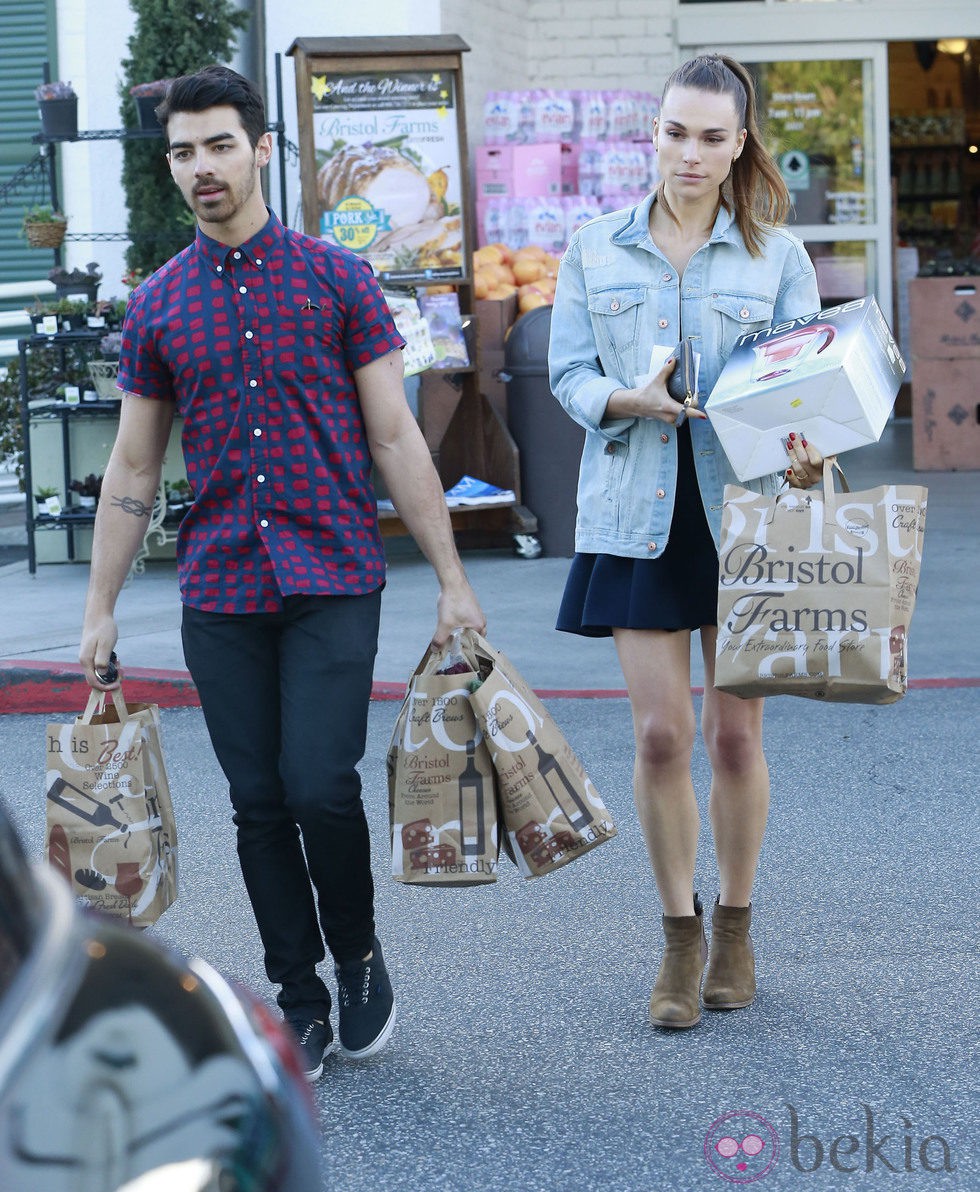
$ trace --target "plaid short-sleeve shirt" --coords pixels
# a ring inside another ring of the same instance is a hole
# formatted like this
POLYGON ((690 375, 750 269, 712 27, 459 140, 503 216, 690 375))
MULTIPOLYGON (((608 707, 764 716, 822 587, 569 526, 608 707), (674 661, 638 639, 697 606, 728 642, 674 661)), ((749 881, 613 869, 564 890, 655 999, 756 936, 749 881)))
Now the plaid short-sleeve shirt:
POLYGON ((239 613, 278 611, 285 596, 296 594, 365 594, 384 582, 384 557, 370 475, 372 463, 353 375, 358 368, 404 346, 370 267, 354 254, 286 228, 272 212, 260 234, 232 249, 202 235, 137 288, 127 307, 118 378, 120 388, 142 398, 173 401, 183 421, 182 448, 194 502, 181 523, 176 547, 182 602, 204 611, 239 613))

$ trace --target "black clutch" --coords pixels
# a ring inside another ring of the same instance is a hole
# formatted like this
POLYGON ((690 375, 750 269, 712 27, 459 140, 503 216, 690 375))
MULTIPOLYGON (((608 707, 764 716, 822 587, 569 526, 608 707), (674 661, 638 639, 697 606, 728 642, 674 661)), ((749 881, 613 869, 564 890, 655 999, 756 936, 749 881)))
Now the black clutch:
POLYGON ((671 353, 676 362, 667 382, 667 392, 676 402, 692 404, 697 395, 697 371, 693 341, 689 338, 683 338, 671 353))

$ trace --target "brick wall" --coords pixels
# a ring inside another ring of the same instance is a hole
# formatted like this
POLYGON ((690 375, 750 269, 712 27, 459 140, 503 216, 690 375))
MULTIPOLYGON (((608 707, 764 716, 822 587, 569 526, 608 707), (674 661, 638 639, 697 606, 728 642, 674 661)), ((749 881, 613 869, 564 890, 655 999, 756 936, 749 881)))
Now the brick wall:
POLYGON ((661 83, 674 64, 672 33, 673 0, 563 0, 534 0, 529 6, 528 55, 532 86, 641 89, 659 94, 661 83))

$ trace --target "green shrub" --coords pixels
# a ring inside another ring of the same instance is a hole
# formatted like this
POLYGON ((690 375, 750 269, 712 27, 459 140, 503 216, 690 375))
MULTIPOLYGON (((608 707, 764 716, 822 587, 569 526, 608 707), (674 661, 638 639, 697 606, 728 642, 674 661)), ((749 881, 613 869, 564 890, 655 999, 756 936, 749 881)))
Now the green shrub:
MULTIPOLYGON (((129 93, 137 84, 189 74, 213 62, 227 63, 232 54, 238 32, 247 24, 250 15, 227 0, 129 0, 137 22, 128 43, 129 57, 123 60, 123 78, 120 85, 122 125, 127 128, 138 127, 135 105, 129 93)), ((193 240, 196 224, 170 174, 162 137, 124 141, 123 183, 129 215, 127 230, 132 242, 125 256, 128 269, 147 276, 193 240)))

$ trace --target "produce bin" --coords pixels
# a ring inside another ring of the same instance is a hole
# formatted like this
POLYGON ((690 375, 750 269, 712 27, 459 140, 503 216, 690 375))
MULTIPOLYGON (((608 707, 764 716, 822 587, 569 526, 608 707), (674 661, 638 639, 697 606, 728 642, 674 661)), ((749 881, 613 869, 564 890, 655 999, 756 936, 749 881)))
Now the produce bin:
POLYGON ((505 344, 503 378, 507 386, 508 424, 519 451, 522 501, 538 518, 538 536, 544 556, 571 557, 574 553, 577 478, 585 432, 563 409, 549 388, 547 359, 552 312, 550 305, 534 309, 520 317, 511 329, 505 344))

